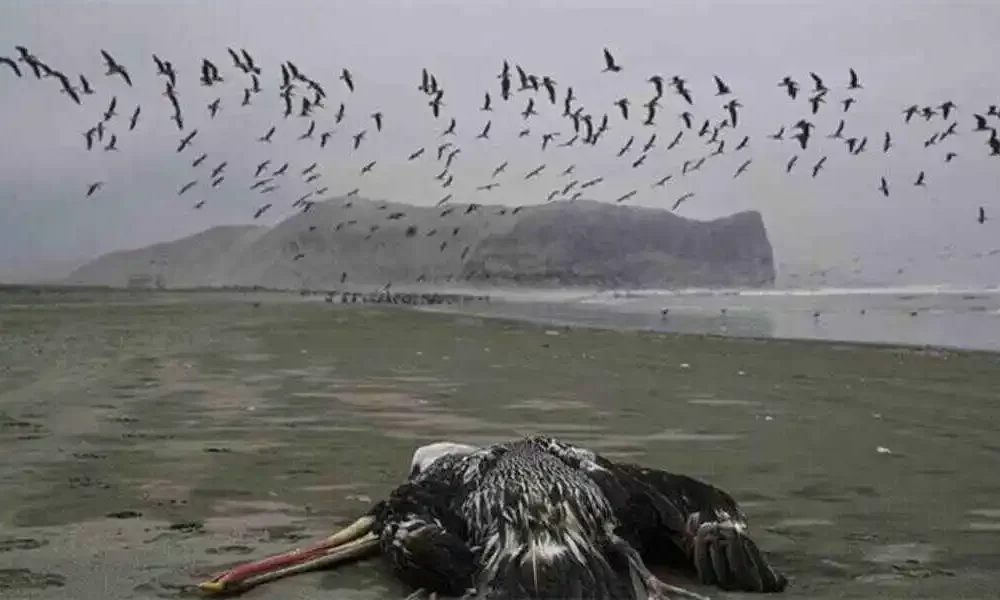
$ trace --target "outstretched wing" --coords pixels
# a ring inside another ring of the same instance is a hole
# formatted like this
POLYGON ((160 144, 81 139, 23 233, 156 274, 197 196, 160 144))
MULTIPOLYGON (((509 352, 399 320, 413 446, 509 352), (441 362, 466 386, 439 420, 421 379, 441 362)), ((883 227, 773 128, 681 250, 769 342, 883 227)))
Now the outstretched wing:
POLYGON ((601 489, 611 504, 620 526, 619 535, 625 539, 649 561, 652 557, 649 553, 666 553, 659 561, 672 563, 684 558, 683 549, 688 514, 676 502, 672 495, 663 493, 656 485, 661 482, 649 477, 644 468, 616 463, 592 451, 550 437, 532 436, 531 440, 572 467, 584 471, 601 489))
POLYGON ((691 477, 629 463, 617 463, 588 450, 551 438, 538 436, 532 440, 573 467, 585 471, 601 488, 611 503, 620 527, 619 535, 625 539, 650 563, 693 568, 702 583, 727 589, 754 592, 780 592, 787 586, 787 579, 771 567, 748 534, 746 516, 732 497, 721 489, 691 477))
MULTIPOLYGON (((615 464, 615 471, 623 480, 642 484, 629 489, 641 490, 640 494, 654 493, 667 499, 683 513, 686 523, 679 537, 674 531, 643 530, 640 536, 644 558, 652 562, 663 560, 672 564, 693 566, 702 584, 715 585, 726 590, 765 593, 782 592, 787 586, 787 578, 772 567, 749 536, 746 516, 732 497, 720 488, 687 476, 627 463, 615 464), (663 544, 665 538, 673 540, 673 548, 663 544), (670 548, 669 552, 663 553, 663 547, 670 548)), ((633 524, 640 527, 649 527, 648 521, 633 524)))

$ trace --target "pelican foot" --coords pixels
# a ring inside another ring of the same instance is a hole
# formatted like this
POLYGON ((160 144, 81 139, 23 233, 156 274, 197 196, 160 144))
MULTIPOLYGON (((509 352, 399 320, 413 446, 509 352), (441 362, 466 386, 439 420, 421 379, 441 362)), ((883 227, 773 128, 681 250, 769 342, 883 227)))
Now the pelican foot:
POLYGON ((724 590, 763 593, 775 593, 784 591, 788 583, 787 578, 769 565, 752 539, 745 533, 745 529, 741 524, 728 521, 709 521, 698 523, 698 517, 695 513, 688 525, 694 532, 693 559, 701 584, 717 586, 724 590))

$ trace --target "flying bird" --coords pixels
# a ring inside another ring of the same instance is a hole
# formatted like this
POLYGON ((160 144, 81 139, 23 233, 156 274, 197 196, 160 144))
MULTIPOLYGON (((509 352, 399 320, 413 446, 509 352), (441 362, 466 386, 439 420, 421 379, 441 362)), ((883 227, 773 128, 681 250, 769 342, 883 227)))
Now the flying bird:
POLYGON ((476 139, 488 139, 489 133, 491 126, 492 122, 490 119, 485 125, 480 133, 476 137, 476 139))
POLYGON ((809 72, 810 76, 814 82, 814 92, 821 94, 828 91, 828 88, 824 85, 823 81, 820 76, 813 72, 809 72))
POLYGON ((622 70, 622 66, 617 65, 613 56, 610 51, 606 48, 604 48, 603 53, 605 63, 605 67, 601 72, 619 72, 622 70))
POLYGON ((863 86, 859 82, 859 78, 854 68, 850 68, 849 71, 850 80, 849 82, 848 89, 852 90, 857 89, 863 89, 863 86))
POLYGON ((272 207, 272 203, 267 203, 257 209, 254 214, 253 218, 255 219, 259 218, 262 214, 272 207))
POLYGON ((132 81, 126 69, 119 64, 108 52, 102 49, 100 51, 105 61, 107 67, 106 76, 118 75, 126 82, 129 87, 132 87, 132 81))
POLYGON ((76 104, 81 105, 81 99, 77 91, 67 76, 60 72, 54 72, 54 76, 59 79, 62 87, 61 92, 67 94, 76 104))
POLYGON ((84 75, 80 74, 79 76, 80 86, 80 92, 84 95, 92 95, 95 93, 91 86, 89 81, 84 75))
POLYGON ((637 194, 637 190, 633 190, 619 197, 615 201, 615 203, 621 203, 633 197, 637 194))
POLYGON ((716 96, 726 95, 732 92, 728 85, 724 83, 722 79, 717 75, 713 75, 717 88, 716 96))
POLYGON ((192 132, 183 138, 181 140, 177 148, 176 152, 181 152, 190 145, 193 139, 197 134, 199 130, 193 130, 192 132))
POLYGON ((819 161, 813 165, 812 172, 812 177, 815 178, 823 167, 828 157, 824 156, 819 159, 819 161))
POLYGON ((357 134, 353 135, 353 149, 357 150, 361 142, 364 138, 366 134, 366 130, 363 130, 357 134))
POLYGON ((109 105, 103 115, 104 122, 110 121, 113 117, 117 115, 115 110, 117 105, 117 97, 113 96, 109 103, 109 105))
POLYGON ((141 106, 137 106, 132 115, 131 116, 129 126, 129 131, 134 130, 137 125, 139 117, 141 110, 141 106))
POLYGON ((694 196, 694 192, 688 192, 678 198, 671 209, 672 211, 676 211, 680 206, 680 205, 694 196))
POLYGON ((727 103, 723 107, 729 112, 729 122, 732 127, 736 128, 738 123, 737 119, 738 117, 737 108, 742 107, 742 105, 736 98, 727 103))
POLYGON ((738 177, 745 172, 752 162, 752 159, 748 159, 742 163, 738 168, 733 176, 734 179, 738 177))
POLYGON ((197 184, 197 180, 193 180, 183 185, 180 189, 178 193, 179 197, 192 188, 197 184))
POLYGON ((795 100, 797 96, 799 89, 799 84, 790 77, 786 76, 778 83, 778 87, 785 87, 787 93, 791 99, 795 100))
POLYGON ((339 78, 340 80, 344 81, 345 85, 348 87, 349 91, 354 92, 355 87, 351 73, 348 69, 344 68, 339 78))
POLYGON ((0 56, 0 64, 6 65, 18 77, 22 77, 22 73, 19 67, 16 62, 12 59, 8 57, 4 57, 0 56))
POLYGON ((620 98, 613 103, 620 108, 623 119, 628 120, 628 107, 630 103, 627 98, 620 98))

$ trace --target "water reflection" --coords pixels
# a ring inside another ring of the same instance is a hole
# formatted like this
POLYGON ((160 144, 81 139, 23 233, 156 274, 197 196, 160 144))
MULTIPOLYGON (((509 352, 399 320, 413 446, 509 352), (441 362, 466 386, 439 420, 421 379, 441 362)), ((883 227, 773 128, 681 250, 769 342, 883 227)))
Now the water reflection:
POLYGON ((708 291, 680 293, 649 291, 624 293, 604 292, 559 300, 543 295, 536 301, 525 295, 478 305, 470 309, 474 314, 515 318, 546 323, 697 334, 870 342, 939 346, 1000 351, 1000 293, 994 290, 941 292, 943 291, 872 290, 827 291, 791 290, 708 291))

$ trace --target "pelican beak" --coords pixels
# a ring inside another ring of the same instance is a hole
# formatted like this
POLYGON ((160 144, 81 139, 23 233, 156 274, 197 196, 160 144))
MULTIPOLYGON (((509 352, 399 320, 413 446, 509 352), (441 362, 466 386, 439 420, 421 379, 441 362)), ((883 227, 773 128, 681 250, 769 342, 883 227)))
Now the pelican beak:
POLYGON ((198 585, 199 590, 209 595, 220 595, 237 593, 270 581, 296 574, 325 568, 369 556, 378 548, 379 538, 371 531, 375 518, 366 514, 347 527, 314 544, 234 567, 228 571, 198 585))

